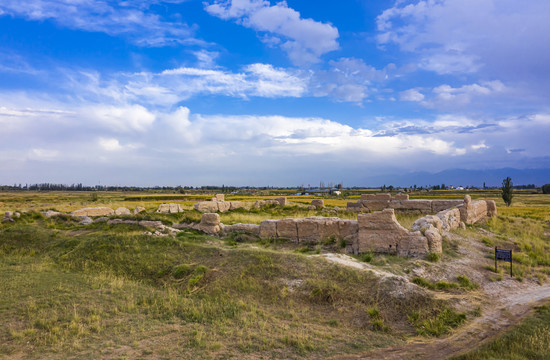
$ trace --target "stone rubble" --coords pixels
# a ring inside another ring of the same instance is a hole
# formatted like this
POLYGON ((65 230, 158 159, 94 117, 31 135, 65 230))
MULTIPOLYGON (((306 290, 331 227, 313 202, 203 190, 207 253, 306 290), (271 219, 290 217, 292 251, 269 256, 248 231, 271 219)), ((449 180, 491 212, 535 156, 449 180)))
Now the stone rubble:
POLYGON ((158 209, 156 211, 157 213, 170 214, 179 213, 184 212, 184 211, 179 204, 173 203, 164 203, 159 205, 158 209))
POLYGON ((142 212, 146 211, 146 209, 145 208, 140 206, 136 206, 134 209, 133 214, 136 215, 142 212))
POLYGON ((75 216, 87 216, 92 217, 107 216, 111 216, 115 214, 114 210, 108 207, 92 207, 88 208, 85 208, 73 211, 70 215, 75 216))
POLYGON ((124 207, 120 207, 115 210, 115 215, 121 216, 124 215, 131 215, 131 214, 130 210, 124 207))

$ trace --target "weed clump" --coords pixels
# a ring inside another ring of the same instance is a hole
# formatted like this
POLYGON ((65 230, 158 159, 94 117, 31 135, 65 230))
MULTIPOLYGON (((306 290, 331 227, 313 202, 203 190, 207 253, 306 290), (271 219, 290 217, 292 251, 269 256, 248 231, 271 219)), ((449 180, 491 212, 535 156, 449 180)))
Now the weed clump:
POLYGON ((182 264, 175 266, 172 271, 172 276, 176 279, 181 279, 191 273, 192 270, 190 265, 185 264, 182 264))
POLYGON ((376 305, 367 308, 366 311, 371 321, 371 325, 373 330, 376 331, 388 332, 390 330, 389 328, 385 323, 377 306, 376 305))
POLYGON ((424 320, 421 320, 424 318, 420 312, 413 312, 408 316, 410 323, 415 327, 417 334, 425 336, 433 336, 437 337, 447 333, 452 329, 457 327, 463 323, 466 319, 466 314, 457 312, 450 308, 444 308, 436 315, 424 320))
POLYGON ((436 253, 429 253, 427 256, 427 260, 431 262, 438 262, 440 259, 440 254, 436 253))
POLYGON ((369 263, 373 260, 373 253, 371 252, 367 252, 359 255, 359 259, 364 262, 369 263))
POLYGON ((479 284, 476 283, 472 281, 466 276, 461 275, 457 277, 458 282, 461 288, 472 290, 477 289, 479 288, 479 284))

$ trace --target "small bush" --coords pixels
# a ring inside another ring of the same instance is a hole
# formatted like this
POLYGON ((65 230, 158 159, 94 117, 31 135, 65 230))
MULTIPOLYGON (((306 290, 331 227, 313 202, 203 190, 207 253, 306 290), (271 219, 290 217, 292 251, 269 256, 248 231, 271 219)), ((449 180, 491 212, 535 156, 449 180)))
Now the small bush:
POLYGON ((435 289, 440 290, 446 290, 458 288, 458 284, 454 283, 450 283, 445 281, 439 281, 432 285, 434 285, 435 289))
POLYGON ((364 262, 369 263, 372 261, 373 257, 373 256, 372 252, 368 252, 359 255, 360 260, 364 262))
POLYGON ((479 285, 476 283, 470 280, 468 277, 460 275, 460 276, 457 277, 460 287, 467 289, 471 289, 471 290, 479 288, 479 285))
POLYGON ((440 259, 440 254, 436 253, 429 253, 427 256, 427 260, 431 262, 438 262, 440 259))
POLYGON ((304 254, 308 254, 312 252, 313 250, 307 247, 303 247, 303 248, 296 249, 295 252, 304 254))
POLYGON ((412 280, 412 282, 422 287, 429 288, 433 288, 433 287, 432 283, 431 283, 425 279, 420 277, 414 277, 412 280))
POLYGON ((190 266, 186 264, 181 264, 176 266, 175 266, 172 271, 172 276, 176 279, 180 279, 191 273, 191 271, 192 271, 190 266))
POLYGON ((408 317, 415 327, 419 335, 430 336, 435 336, 437 337, 447 333, 453 328, 457 327, 466 320, 466 315, 463 313, 458 313, 450 308, 446 308, 441 311, 436 316, 426 320, 421 321, 420 313, 411 313, 408 317))
POLYGON ((346 246, 346 240, 342 238, 339 241, 339 247, 341 248, 345 248, 346 246))
POLYGON ((311 296, 315 302, 320 303, 324 303, 333 304, 336 300, 341 290, 339 286, 333 283, 326 281, 319 281, 315 283, 313 288, 311 291, 311 296))
POLYGON ((380 315, 380 313, 377 307, 375 306, 373 306, 368 308, 367 307, 366 311, 369 316, 374 319, 374 318, 378 318, 380 315))
POLYGON ((445 281, 439 281, 435 283, 432 283, 425 279, 420 277, 416 277, 412 279, 412 282, 422 287, 427 288, 433 290, 447 290, 451 289, 458 288, 458 284, 454 283, 450 283, 445 281))

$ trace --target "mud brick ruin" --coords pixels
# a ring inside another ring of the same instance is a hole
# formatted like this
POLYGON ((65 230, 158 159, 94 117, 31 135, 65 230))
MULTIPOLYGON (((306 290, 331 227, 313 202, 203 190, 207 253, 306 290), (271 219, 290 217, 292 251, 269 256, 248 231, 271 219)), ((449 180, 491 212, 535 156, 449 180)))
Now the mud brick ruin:
POLYGON ((361 199, 356 202, 347 202, 347 210, 355 212, 365 212, 380 211, 386 209, 394 209, 401 212, 414 213, 435 213, 452 207, 461 205, 464 201, 460 200, 409 200, 409 194, 398 194, 392 197, 391 194, 384 193, 380 194, 365 194, 361 195, 361 199))
MULTIPOLYGON (((251 224, 224 225, 220 220, 219 213, 243 207, 243 201, 225 201, 223 194, 218 194, 213 200, 195 204, 195 209, 203 213, 200 223, 176 224, 170 227, 164 225, 159 221, 144 221, 116 219, 109 219, 110 216, 131 215, 130 210, 125 208, 112 209, 107 207, 86 208, 75 211, 68 215, 81 220, 81 224, 88 225, 94 222, 105 221, 112 224, 129 223, 147 227, 151 227, 174 234, 183 229, 196 229, 212 235, 226 235, 232 232, 252 234, 262 238, 287 239, 294 242, 308 244, 318 244, 330 238, 343 240, 347 253, 358 254, 368 252, 394 254, 402 256, 421 257, 431 253, 442 253, 442 235, 451 230, 484 221, 497 215, 496 203, 491 200, 472 201, 470 196, 466 195, 463 200, 409 200, 408 195, 397 195, 393 197, 389 194, 362 195, 360 200, 355 203, 348 203, 347 209, 359 212, 356 220, 343 219, 336 217, 311 217, 300 219, 263 220, 259 225, 251 224), (404 228, 395 217, 396 211, 426 214, 415 221, 411 229, 404 228)), ((165 213, 178 213, 184 210, 177 204, 161 204, 156 212, 165 213)), ((286 198, 282 197, 277 199, 257 201, 254 206, 258 207, 268 205, 287 205, 286 198)), ((13 221, 18 213, 6 212, 3 222, 13 221)), ((49 217, 62 214, 54 211, 46 211, 43 216, 49 217)), ((320 208, 324 206, 323 202, 312 203, 311 207, 320 208)), ((146 211, 141 207, 135 207, 134 214, 146 211)))
POLYGON ((395 254, 402 256, 421 257, 431 253, 442 253, 442 235, 450 230, 483 221, 497 214, 495 202, 482 200, 472 201, 468 194, 463 201, 448 200, 409 200, 407 195, 399 195, 393 198, 388 194, 378 194, 358 201, 363 211, 374 211, 358 214, 357 220, 342 219, 337 217, 312 217, 300 219, 264 220, 259 225, 247 224, 225 225, 221 223, 212 224, 212 229, 219 229, 219 234, 227 234, 231 232, 244 232, 253 234, 263 238, 282 238, 299 243, 310 244, 320 243, 327 238, 332 237, 344 239, 347 253, 359 254, 369 252, 395 254), (410 230, 401 226, 395 217, 395 211, 434 213, 436 215, 427 215, 417 219, 410 230))

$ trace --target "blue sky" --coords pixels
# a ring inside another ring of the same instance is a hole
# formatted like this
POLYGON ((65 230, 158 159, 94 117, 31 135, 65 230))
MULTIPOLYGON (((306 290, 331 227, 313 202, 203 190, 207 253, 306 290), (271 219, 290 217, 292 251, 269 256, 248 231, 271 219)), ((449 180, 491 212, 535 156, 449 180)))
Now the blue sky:
POLYGON ((143 185, 294 185, 342 181, 345 186, 368 185, 373 175, 390 183, 394 175, 422 171, 434 173, 449 169, 550 168, 550 1, 528 0, 326 1, 215 0, 211 1, 179 0, 105 1, 77 0, 0 0, 0 183, 38 182, 143 185))

